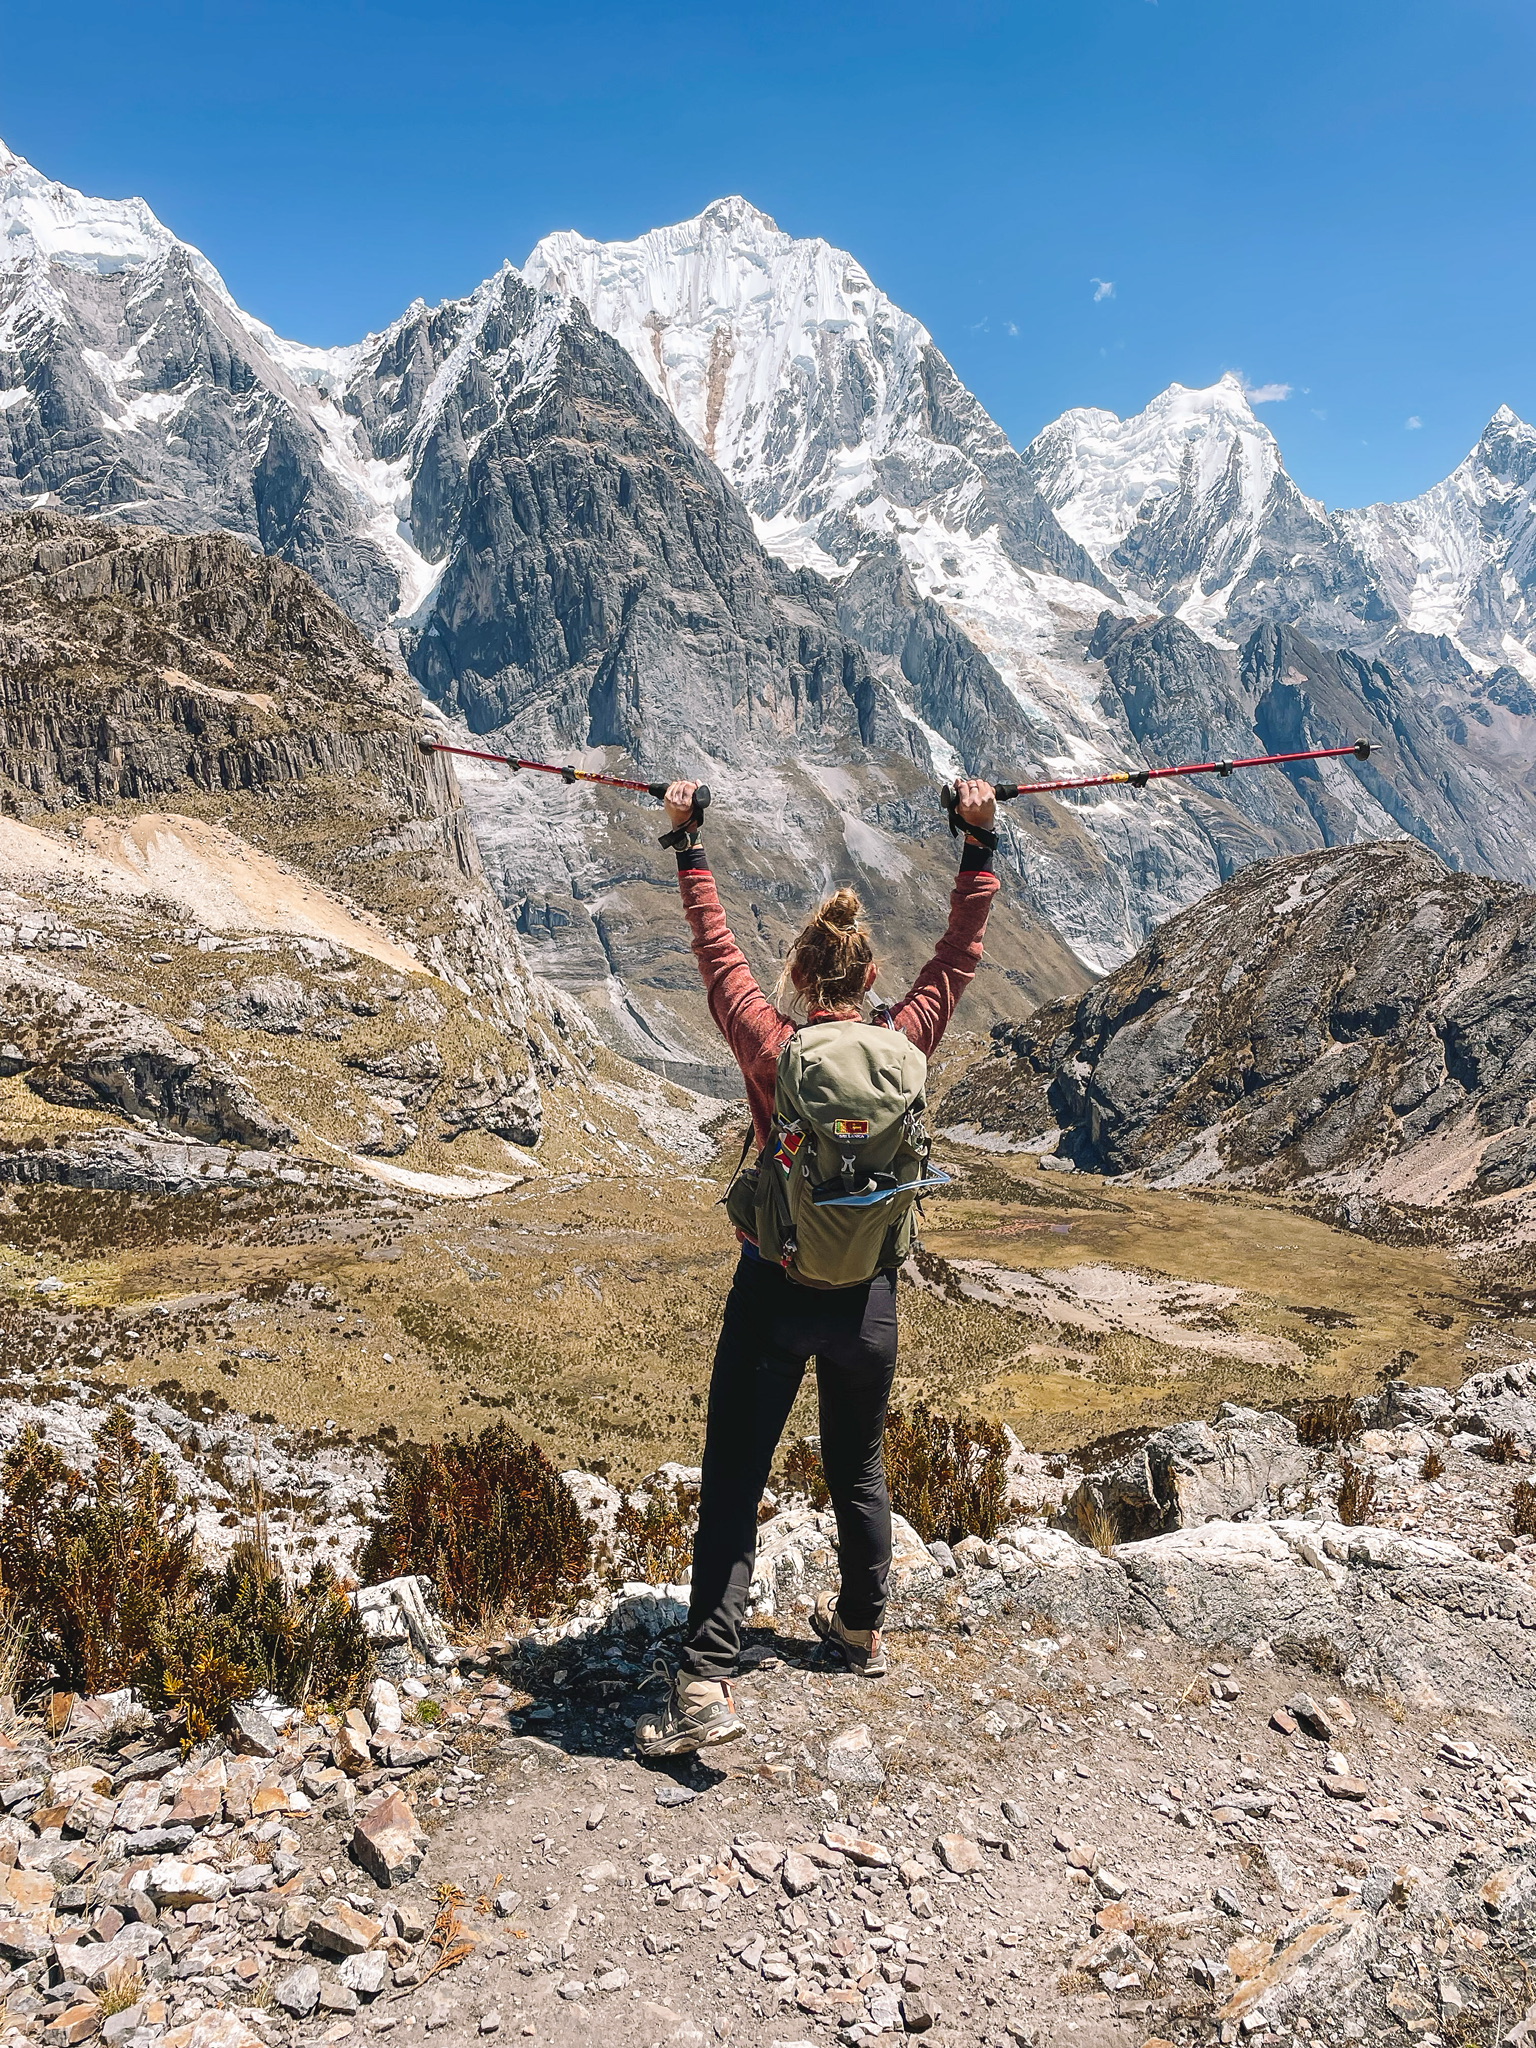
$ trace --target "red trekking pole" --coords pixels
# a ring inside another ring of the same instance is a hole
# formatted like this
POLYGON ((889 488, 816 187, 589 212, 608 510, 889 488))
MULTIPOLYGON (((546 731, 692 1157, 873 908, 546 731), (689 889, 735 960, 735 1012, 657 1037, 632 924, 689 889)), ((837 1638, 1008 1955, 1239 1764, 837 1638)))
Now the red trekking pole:
MULTIPOLYGON (((527 770, 557 775, 569 785, 582 781, 644 793, 659 801, 664 799, 669 784, 662 782, 643 782, 575 768, 569 765, 552 764, 421 740, 417 744, 425 753, 442 753, 498 763, 514 771, 527 770)), ((709 787, 701 784, 696 788, 692 813, 684 826, 662 836, 660 844, 674 847, 691 831, 703 823, 703 811, 711 801, 709 787)))
MULTIPOLYGON (((1150 780, 1212 773, 1225 778, 1237 770, 1311 760, 1352 756, 1365 762, 1382 744, 1361 738, 1345 746, 1273 754, 1266 756, 1112 772, 1086 777, 1061 779, 1033 784, 999 783, 993 787, 998 801, 1007 801, 1022 795, 1115 785, 1145 788, 1150 780)), ((956 792, 946 783, 940 797, 948 814, 951 834, 969 831, 975 837, 996 843, 996 836, 958 820, 956 792)))

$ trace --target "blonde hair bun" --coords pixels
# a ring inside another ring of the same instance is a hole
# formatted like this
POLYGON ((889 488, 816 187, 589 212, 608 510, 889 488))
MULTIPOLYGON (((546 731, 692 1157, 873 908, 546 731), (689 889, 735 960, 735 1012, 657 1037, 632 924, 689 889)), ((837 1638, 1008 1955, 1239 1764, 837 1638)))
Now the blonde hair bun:
POLYGON ((832 1010, 842 1013, 857 1009, 870 982, 873 954, 868 931, 861 921, 864 909, 856 891, 844 887, 823 901, 793 943, 777 991, 781 1003, 803 1002, 809 1011, 832 1010))
POLYGON ((813 919, 815 924, 839 931, 856 929, 862 916, 863 906, 857 893, 849 887, 837 891, 820 905, 813 919))

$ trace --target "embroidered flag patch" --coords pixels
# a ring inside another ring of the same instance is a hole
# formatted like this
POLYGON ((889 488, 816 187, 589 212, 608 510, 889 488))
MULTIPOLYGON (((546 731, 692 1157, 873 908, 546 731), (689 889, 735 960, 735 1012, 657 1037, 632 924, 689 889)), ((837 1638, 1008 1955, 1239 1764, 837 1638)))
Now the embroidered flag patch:
POLYGON ((804 1134, 801 1130, 785 1131, 781 1137, 775 1155, 775 1163, 787 1173, 791 1169, 795 1157, 803 1143, 804 1134))
POLYGON ((840 1118, 833 1121, 830 1128, 834 1137, 846 1139, 863 1139, 868 1137, 870 1128, 868 1120, 851 1118, 840 1118))

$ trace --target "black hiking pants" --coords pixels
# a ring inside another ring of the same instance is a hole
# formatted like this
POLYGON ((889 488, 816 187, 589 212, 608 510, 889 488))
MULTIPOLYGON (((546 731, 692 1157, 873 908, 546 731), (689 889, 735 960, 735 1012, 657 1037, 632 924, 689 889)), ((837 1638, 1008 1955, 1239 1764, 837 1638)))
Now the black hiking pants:
POLYGON ((743 1254, 728 1297, 710 1386, 698 1531, 694 1549, 688 1630, 680 1665, 691 1676, 726 1679, 736 1672, 756 1546, 759 1506, 781 1435, 811 1357, 817 1365, 822 1463, 837 1524, 841 1582, 837 1611, 849 1629, 877 1628, 882 1621, 892 1552, 891 1514, 883 1460, 883 1435, 897 1349, 895 1273, 883 1273, 862 1287, 823 1291, 788 1280, 776 1264, 743 1254))

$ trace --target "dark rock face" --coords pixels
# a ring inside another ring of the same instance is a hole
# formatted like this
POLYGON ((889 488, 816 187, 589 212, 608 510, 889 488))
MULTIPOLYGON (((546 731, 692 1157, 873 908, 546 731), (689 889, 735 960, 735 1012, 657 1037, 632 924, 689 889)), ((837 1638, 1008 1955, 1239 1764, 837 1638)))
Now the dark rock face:
POLYGON ((1309 1185, 1432 1204, 1455 1194, 1501 1195, 1536 1184, 1536 895, 1511 885, 1451 874, 1424 848, 1405 842, 1314 853, 1256 866, 1169 923, 1129 962, 1075 1003, 1048 1005, 1022 1026, 995 1029, 995 1051, 948 1100, 947 1116, 1003 1128, 1013 1101, 1038 1127, 1041 1086, 1062 1132, 1058 1150, 1086 1170, 1265 1187, 1309 1185))
MULTIPOLYGON (((749 758, 761 734, 786 734, 845 750, 898 739, 893 713, 880 708, 869 659, 839 628, 828 590, 815 577, 788 577, 763 555, 741 502, 644 384, 628 358, 573 306, 544 344, 546 357, 518 388, 504 372, 496 390, 466 370, 422 432, 419 475, 429 479, 421 529, 439 529, 450 547, 434 607, 410 657, 424 688, 481 733, 510 724, 559 748, 614 745, 659 771, 698 748, 721 762, 749 758)), ((479 335, 482 351, 508 350, 549 322, 549 308, 510 274, 498 282, 498 307, 479 335)))

